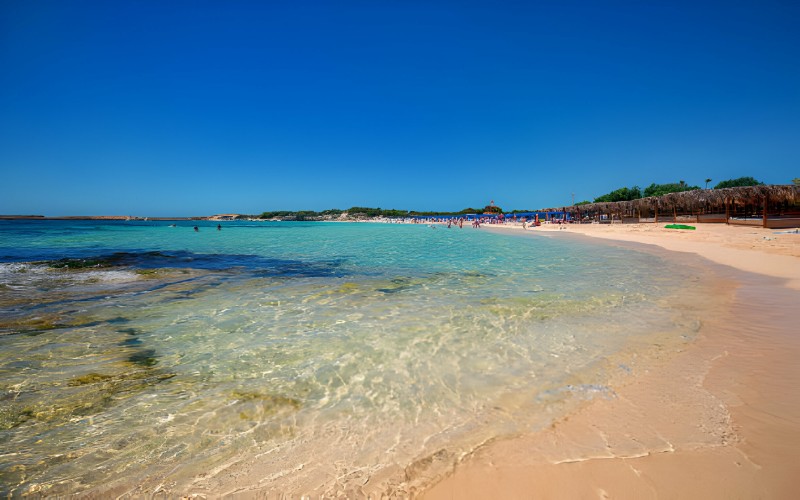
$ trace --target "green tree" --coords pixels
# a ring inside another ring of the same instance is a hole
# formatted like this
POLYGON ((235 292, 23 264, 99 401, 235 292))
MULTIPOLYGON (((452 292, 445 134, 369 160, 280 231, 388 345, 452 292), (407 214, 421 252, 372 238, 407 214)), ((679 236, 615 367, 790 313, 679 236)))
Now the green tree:
POLYGON ((681 181, 677 183, 657 184, 653 183, 645 189, 643 193, 644 197, 658 196, 662 196, 669 193, 701 189, 699 186, 690 186, 685 183, 685 181, 681 181))
POLYGON ((630 188, 623 187, 601 196, 595 199, 594 202, 611 202, 628 201, 641 198, 642 197, 641 190, 637 185, 630 188))
POLYGON ((733 187, 741 187, 748 186, 763 185, 763 183, 758 181, 752 177, 740 177, 740 178, 723 181, 717 184, 714 189, 728 188, 733 187))
POLYGON ((388 217, 404 217, 410 214, 407 210, 388 209, 388 210, 379 208, 359 207, 352 207, 346 211, 352 216, 361 215, 368 217, 377 217, 381 216, 388 217))
POLYGON ((288 211, 272 211, 270 212, 263 212, 259 217, 263 219, 268 219, 280 217, 294 216, 294 212, 288 211))
POLYGON ((315 211, 297 211, 294 215, 298 221, 311 220, 315 219, 319 217, 319 213, 315 211))
POLYGON ((362 215, 366 217, 375 217, 379 215, 381 210, 380 208, 359 207, 355 206, 348 209, 347 211, 350 216, 362 215))

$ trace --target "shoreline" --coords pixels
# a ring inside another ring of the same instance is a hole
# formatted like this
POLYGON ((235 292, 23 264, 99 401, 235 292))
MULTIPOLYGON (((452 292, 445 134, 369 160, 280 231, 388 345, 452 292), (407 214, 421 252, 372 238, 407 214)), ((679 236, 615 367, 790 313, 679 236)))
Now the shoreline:
POLYGON ((111 220, 132 221, 182 221, 205 220, 215 220, 208 216, 176 217, 139 217, 114 215, 96 216, 54 216, 32 215, 0 215, 0 220, 22 220, 26 221, 35 220, 47 221, 60 220, 100 220, 107 221, 111 220))
MULTIPOLYGON (((560 238, 592 244, 630 248, 662 257, 666 268, 688 266, 680 275, 688 279, 682 293, 669 298, 668 307, 679 315, 673 317, 691 319, 692 331, 684 340, 655 329, 648 329, 648 340, 634 341, 618 354, 594 358, 602 365, 619 368, 605 386, 610 392, 580 402, 562 417, 550 416, 553 426, 534 432, 492 439, 461 455, 450 455, 442 459, 443 473, 428 474, 424 467, 427 456, 404 467, 398 465, 366 479, 357 491, 374 495, 391 474, 417 475, 420 480, 403 492, 411 497, 432 498, 578 498, 608 495, 615 498, 682 497, 725 498, 745 496, 789 497, 800 485, 789 468, 800 456, 790 445, 800 441, 800 397, 795 389, 800 382, 796 360, 800 355, 800 341, 786 334, 794 331, 792 314, 799 301, 796 274, 800 260, 800 235, 715 225, 689 232, 674 232, 655 225, 624 225, 545 226, 529 231, 510 224, 502 226, 486 225, 487 231, 525 238, 560 238), (724 264, 726 258, 760 268, 760 275, 724 264), (693 325, 701 318, 699 332, 693 325)), ((200 491, 212 495, 266 491, 259 461, 238 463, 230 462, 187 483, 173 483, 174 492, 200 491)), ((145 492, 117 484, 102 494, 145 492)), ((454 429, 454 419, 444 425, 454 429)))
MULTIPOLYGON (((732 267, 739 270, 787 280, 786 286, 800 291, 800 234, 790 234, 777 230, 757 227, 737 226, 718 224, 696 224, 696 231, 684 231, 667 229, 662 225, 652 224, 602 225, 588 224, 563 225, 564 231, 559 226, 545 225, 529 231, 533 233, 540 231, 545 234, 555 232, 576 234, 608 240, 655 245, 670 251, 695 254, 716 263, 732 267)), ((520 226, 506 225, 507 229, 521 229, 520 226)))
MULTIPOLYGON (((648 250, 665 254, 677 264, 685 262, 712 268, 723 281, 735 286, 720 289, 720 293, 732 293, 732 300, 706 317, 697 338, 676 352, 666 353, 644 372, 616 382, 614 399, 595 399, 546 430, 492 442, 458 464, 451 475, 427 489, 419 496, 426 499, 503 497, 508 498, 722 498, 743 497, 790 498, 800 485, 794 466, 800 456, 794 445, 800 441, 800 396, 795 389, 800 382, 800 370, 795 361, 800 354, 800 339, 789 334, 794 330, 792 314, 800 295, 800 235, 786 234, 783 238, 769 229, 698 225, 697 232, 674 232, 655 225, 599 225, 541 226, 528 232, 543 237, 559 237, 564 234, 602 238, 605 245, 656 245, 648 250), (582 453, 573 452, 579 442, 582 453)), ((519 226, 491 226, 492 231, 523 229, 519 226)))

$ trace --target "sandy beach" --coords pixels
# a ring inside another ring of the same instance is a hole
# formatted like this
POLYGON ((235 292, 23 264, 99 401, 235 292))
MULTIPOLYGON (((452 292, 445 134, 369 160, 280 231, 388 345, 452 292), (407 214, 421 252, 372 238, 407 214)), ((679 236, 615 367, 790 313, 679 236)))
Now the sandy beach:
MULTIPOLYGON (((696 340, 677 350, 643 349, 649 368, 643 372, 614 381, 615 397, 595 399, 543 431, 492 442, 458 463, 453 474, 424 492, 422 499, 504 498, 794 498, 800 485, 795 466, 800 456, 800 365, 800 342, 794 317, 800 293, 800 235, 766 229, 715 224, 697 225, 697 231, 670 230, 656 224, 584 225, 546 225, 526 231, 545 238, 591 237, 622 245, 651 245, 647 250, 666 254, 677 266, 683 263, 714 268, 720 280, 718 285, 720 306, 704 318, 696 340)), ((523 230, 520 226, 508 225, 491 230, 523 230)))
POLYGON ((800 234, 746 227, 699 224, 696 231, 674 231, 659 225, 546 225, 532 230, 513 225, 456 228, 344 224, 227 225, 219 232, 214 222, 177 224, 104 224, 51 221, 46 231, 14 230, 15 238, 43 239, 48 252, 67 226, 89 255, 105 256, 107 267, 64 269, 25 264, 45 260, 35 244, 9 250, 36 256, 5 265, 6 307, 19 322, 6 327, 4 359, 7 399, 0 416, 7 425, 2 484, 9 494, 94 496, 380 498, 793 498, 800 484, 795 465, 800 457, 800 346, 793 314, 800 300, 800 234), (327 245, 330 252, 305 261, 284 260, 285 247, 314 251, 327 245), (359 271, 345 269, 331 257, 351 254, 359 271), (30 312, 16 305, 32 302, 52 305, 30 312), (260 248, 262 252, 243 260, 241 248, 260 248), (73 418, 77 408, 91 410, 88 418, 73 418), (159 240, 158 253, 140 242, 159 240), (452 267, 454 256, 471 259, 452 267), (38 363, 34 374, 27 357, 38 363))
MULTIPOLYGON (((667 229, 664 224, 601 224, 553 225, 546 224, 530 231, 550 233, 554 231, 574 233, 603 239, 655 245, 671 251, 696 254, 714 262, 745 271, 787 280, 786 286, 800 290, 800 266, 797 260, 800 256, 800 235, 782 230, 720 224, 697 224, 695 231, 667 229)), ((519 225, 508 225, 503 228, 522 229, 519 225)))

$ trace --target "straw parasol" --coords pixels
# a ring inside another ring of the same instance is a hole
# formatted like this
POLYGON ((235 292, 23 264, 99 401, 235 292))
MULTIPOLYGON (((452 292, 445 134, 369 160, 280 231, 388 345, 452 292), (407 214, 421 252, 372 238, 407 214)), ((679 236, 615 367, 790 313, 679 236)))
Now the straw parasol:
MULTIPOLYGON (((739 207, 747 205, 763 206, 765 214, 770 203, 787 203, 794 204, 800 202, 800 185, 758 185, 750 186, 715 189, 700 189, 666 194, 662 196, 642 198, 630 201, 593 203, 577 206, 567 207, 567 211, 574 212, 609 214, 622 214, 644 209, 657 213, 661 211, 671 211, 674 215, 679 211, 693 211, 700 207, 709 207, 717 209, 722 209, 730 206, 739 207)), ((543 211, 555 211, 555 209, 543 209, 543 211)))

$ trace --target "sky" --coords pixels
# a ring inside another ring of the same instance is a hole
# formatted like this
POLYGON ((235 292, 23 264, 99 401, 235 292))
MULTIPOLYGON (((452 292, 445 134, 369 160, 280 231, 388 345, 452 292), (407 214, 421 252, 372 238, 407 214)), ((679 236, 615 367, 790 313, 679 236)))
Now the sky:
POLYGON ((787 1, 499 1, 241 1, 82 1, 6 0, 0 8, 0 214, 178 216, 362 207, 453 211, 495 203, 506 210, 547 208, 595 198, 618 188, 681 181, 701 186, 748 175, 768 184, 789 184, 800 170, 800 2, 787 1))

